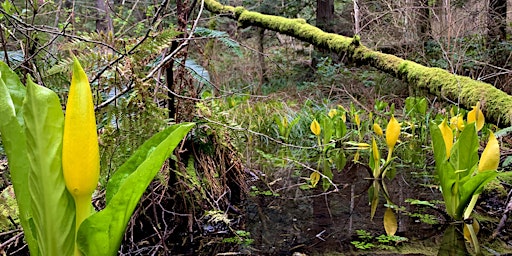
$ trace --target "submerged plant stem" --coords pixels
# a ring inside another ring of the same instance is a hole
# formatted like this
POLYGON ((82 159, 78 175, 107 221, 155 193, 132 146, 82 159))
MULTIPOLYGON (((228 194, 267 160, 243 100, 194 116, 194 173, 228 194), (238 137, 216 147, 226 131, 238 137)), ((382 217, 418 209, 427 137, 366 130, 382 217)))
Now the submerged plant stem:
POLYGON ((472 224, 464 224, 468 229, 469 230, 473 245, 475 250, 475 254, 477 255, 481 255, 481 253, 478 240, 474 228, 472 224))

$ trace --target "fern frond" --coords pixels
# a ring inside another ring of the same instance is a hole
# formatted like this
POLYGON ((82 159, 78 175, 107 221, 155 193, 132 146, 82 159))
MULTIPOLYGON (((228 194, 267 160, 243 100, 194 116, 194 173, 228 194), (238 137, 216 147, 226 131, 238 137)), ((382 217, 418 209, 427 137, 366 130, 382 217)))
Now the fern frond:
POLYGON ((214 30, 203 27, 197 27, 194 32, 194 34, 198 36, 216 39, 222 43, 235 53, 238 57, 243 57, 243 52, 242 52, 240 44, 236 41, 230 38, 228 33, 227 33, 223 31, 214 30))

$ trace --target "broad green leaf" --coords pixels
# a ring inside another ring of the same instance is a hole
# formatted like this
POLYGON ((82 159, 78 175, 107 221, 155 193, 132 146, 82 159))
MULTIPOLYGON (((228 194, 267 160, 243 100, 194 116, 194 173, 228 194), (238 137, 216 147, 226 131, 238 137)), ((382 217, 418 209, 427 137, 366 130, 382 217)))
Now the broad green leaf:
POLYGON ((92 215, 85 220, 80 227, 77 236, 77 242, 81 251, 86 255, 116 255, 122 240, 128 222, 140 198, 165 161, 172 153, 174 149, 185 136, 194 124, 190 123, 185 123, 172 126, 157 134, 143 144, 134 154, 113 176, 107 187, 110 198, 105 209, 92 215))
POLYGON ((334 126, 336 139, 338 139, 342 138, 346 135, 347 131, 346 125, 344 121, 340 115, 336 115, 334 119, 334 126))
POLYGON ((453 165, 455 170, 466 170, 465 172, 461 172, 459 175, 463 177, 471 173, 468 171, 473 168, 478 162, 478 152, 479 144, 478 135, 474 124, 467 124, 464 129, 455 143, 453 147, 452 154, 449 161, 453 165))
POLYGON ((35 85, 29 77, 27 84, 27 95, 23 105, 23 113, 25 121, 25 129, 29 167, 28 180, 28 185, 31 197, 33 220, 40 251, 42 255, 72 255, 74 251, 74 237, 75 223, 74 201, 66 189, 62 171, 62 162, 61 158, 62 152, 63 114, 58 96, 52 91, 44 87, 35 85))
POLYGON ((337 150, 339 151, 335 151, 335 162, 336 168, 338 171, 342 171, 344 168, 346 164, 347 160, 345 155, 343 151, 341 150, 337 150))
POLYGON ((8 65, 0 61, 0 78, 3 82, 7 88, 10 95, 10 101, 11 101, 19 123, 23 127, 23 115, 20 114, 23 102, 26 92, 26 90, 16 73, 11 70, 8 65))
POLYGON ((472 196, 481 193, 485 185, 497 177, 498 173, 495 171, 486 171, 484 172, 480 172, 470 178, 466 180, 461 180, 460 193, 460 203, 457 209, 457 215, 462 216, 466 207, 470 201, 472 196))
POLYGON ((322 179, 322 186, 324 191, 327 191, 332 184, 333 174, 331 168, 331 166, 328 160, 323 160, 323 169, 322 173, 326 176, 322 179), (326 177, 328 178, 325 178, 326 177))
POLYGON ((331 118, 327 118, 323 116, 322 121, 322 127, 324 131, 323 136, 324 134, 323 140, 323 144, 326 145, 330 142, 330 141, 334 132, 333 122, 331 118))
POLYGON ((16 115, 16 111, 9 89, 3 81, 10 79, 4 79, 4 75, 8 73, 4 70, 5 66, 2 65, 0 84, 0 133, 3 146, 8 157, 11 181, 14 188, 19 211, 19 216, 20 222, 24 230, 25 236, 31 255, 40 255, 33 231, 29 222, 32 217, 32 211, 30 205, 30 198, 28 182, 28 173, 29 167, 27 153, 25 133, 16 115))
POLYGON ((438 126, 433 124, 430 127, 434 152, 436 171, 440 182, 442 194, 444 199, 447 213, 451 216, 454 217, 456 211, 458 199, 458 194, 453 189, 456 185, 456 176, 455 171, 453 167, 446 159, 446 149, 444 140, 441 132, 438 126))
MULTIPOLYGON (((106 203, 109 204, 113 196, 117 193, 124 182, 136 169, 139 166, 145 161, 146 161, 148 156, 154 149, 158 145, 164 140, 172 134, 176 132, 176 135, 172 136, 177 136, 182 133, 181 129, 188 129, 185 133, 192 128, 193 124, 182 124, 180 125, 175 125, 171 126, 164 130, 154 135, 149 139, 142 144, 129 158, 126 162, 121 165, 110 178, 107 185, 106 192, 106 203), (185 126, 184 128, 181 126, 185 126)), ((184 135, 177 141, 180 142, 184 135)))

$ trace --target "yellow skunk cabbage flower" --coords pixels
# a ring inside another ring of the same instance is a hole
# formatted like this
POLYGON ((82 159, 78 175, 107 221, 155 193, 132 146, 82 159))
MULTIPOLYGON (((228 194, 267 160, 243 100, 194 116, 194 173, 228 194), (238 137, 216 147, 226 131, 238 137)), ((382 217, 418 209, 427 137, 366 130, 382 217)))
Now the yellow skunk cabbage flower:
POLYGON ((379 124, 378 123, 374 123, 373 126, 374 131, 377 135, 381 136, 385 135, 383 133, 383 131, 379 124))
POLYGON ((388 148, 392 151, 397 141, 400 134, 400 132, 401 126, 396 119, 395 119, 393 115, 388 123, 386 130, 386 141, 388 148))
POLYGON ((321 129, 320 125, 316 119, 314 119, 311 124, 310 127, 311 130, 313 134, 316 134, 314 135, 319 136, 321 132, 321 129))
POLYGON ((500 152, 499 143, 492 131, 490 131, 489 140, 483 152, 482 153, 478 167, 478 170, 481 172, 489 170, 495 170, 498 168, 500 159, 500 152))
POLYGON ((97 132, 91 89, 86 75, 75 57, 73 68, 73 73, 66 108, 63 141, 63 156, 62 158, 65 182, 68 189, 73 196, 91 195, 97 186, 99 175, 99 150, 97 132))
POLYGON ((286 117, 282 117, 281 122, 282 122, 282 126, 286 128, 288 128, 288 119, 286 117))
MULTIPOLYGON (((69 92, 64 123, 64 127, 62 152, 62 160, 63 174, 66 186, 68 190, 73 197, 75 202, 76 216, 76 231, 78 231, 80 225, 92 212, 92 203, 91 205, 92 194, 96 188, 99 178, 99 149, 95 117, 91 89, 86 75, 76 58, 74 60, 71 84, 69 92)), ((81 255, 78 250, 78 246, 75 246, 75 255, 81 255)))
POLYGON ((460 115, 456 115, 458 116, 453 116, 450 120, 450 126, 452 130, 458 129, 456 130, 461 131, 464 129, 464 121, 462 116, 460 115))
POLYGON ((438 127, 440 130, 445 144, 446 152, 446 157, 447 159, 450 157, 452 146, 453 148, 453 140, 454 138, 452 129, 448 126, 447 121, 445 118, 442 123, 438 125, 438 127))
POLYGON ((318 183, 321 177, 321 176, 318 172, 314 171, 315 172, 311 173, 310 177, 311 185, 312 187, 316 187, 316 186, 318 183))
POLYGON ((380 163, 380 152, 379 152, 377 144, 375 138, 372 138, 372 152, 374 160, 376 164, 376 165, 380 163))
POLYGON ((340 109, 341 113, 341 117, 344 123, 345 121, 346 123, 346 114, 347 110, 341 105, 338 105, 337 108, 340 109))
POLYGON ((358 128, 360 127, 360 118, 358 114, 356 113, 354 116, 354 120, 358 128))
POLYGON ((469 124, 475 122, 476 122, 477 131, 480 131, 483 127, 485 122, 485 118, 480 108, 480 104, 478 101, 477 103, 469 113, 468 111, 467 119, 467 123, 469 124))
POLYGON ((331 119, 332 118, 337 114, 337 110, 335 109, 330 109, 329 113, 328 111, 328 115, 331 119))

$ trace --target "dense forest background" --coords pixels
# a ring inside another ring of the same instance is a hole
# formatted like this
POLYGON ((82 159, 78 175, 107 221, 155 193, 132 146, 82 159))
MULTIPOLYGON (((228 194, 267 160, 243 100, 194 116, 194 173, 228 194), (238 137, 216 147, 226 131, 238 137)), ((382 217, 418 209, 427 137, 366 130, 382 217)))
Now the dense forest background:
MULTIPOLYGON (((310 122, 325 117, 331 108, 343 112, 348 132, 335 140, 334 152, 342 142, 367 142, 375 122, 384 127, 391 115, 400 117, 402 122, 411 124, 398 155, 397 174, 403 166, 424 176, 412 178, 431 185, 437 183, 433 175, 428 125, 439 114, 465 113, 471 106, 452 95, 434 94, 391 72, 387 73, 344 52, 337 52, 258 25, 258 20, 251 26, 237 21, 237 12, 248 11, 288 18, 313 25, 326 32, 346 36, 374 51, 388 54, 429 67, 437 68, 491 85, 507 94, 512 93, 512 41, 512 0, 303 0, 291 1, 257 0, 253 1, 155 0, 36 0, 3 0, 0 10, 0 59, 24 79, 29 75, 38 83, 54 90, 64 100, 68 92, 72 57, 77 56, 89 77, 93 90, 101 147, 101 188, 122 162, 147 139, 170 123, 196 122, 197 126, 167 163, 140 202, 127 230, 120 255, 216 254, 228 252, 274 254, 321 250, 321 239, 293 238, 274 241, 280 231, 289 235, 294 232, 280 227, 266 236, 261 229, 270 229, 266 219, 290 216, 284 213, 267 213, 269 209, 290 207, 289 202, 297 200, 309 205, 313 216, 326 215, 333 219, 328 202, 346 187, 353 203, 354 194, 362 193, 353 184, 362 184, 368 163, 368 153, 353 149, 328 159, 336 173, 325 174, 322 188, 312 186, 310 173, 317 169, 324 153, 310 129, 310 122), (361 170, 349 181, 336 180, 341 170, 361 170), (225 6, 244 6, 230 14, 217 9, 219 3, 225 6), (256 219, 260 228, 251 223, 256 219)), ((0 145, 0 157, 2 216, 0 220, 0 250, 8 255, 27 254, 10 185, 6 158, 0 145)), ((508 182, 502 181, 492 196, 498 217, 506 213, 508 182)), ((492 117, 492 129, 510 125, 510 121, 492 117)), ((310 232, 314 237, 330 224, 326 221, 310 232)), ((328 250, 347 250, 348 246, 329 243, 328 250)), ((102 209, 102 192, 95 195, 97 209, 102 209)), ((508 153, 502 153, 503 169, 509 168, 508 153)), ((369 225, 365 229, 382 233, 382 228, 369 225)), ((493 108, 484 101, 482 107, 485 113, 493 108)), ((424 200, 440 199, 437 191, 424 200)), ((510 242, 510 234, 505 232, 500 238, 510 242)), ((499 224, 491 222, 490 234, 499 224)), ((354 237, 356 228, 349 227, 354 237)), ((367 197, 359 203, 369 203, 367 197)))

